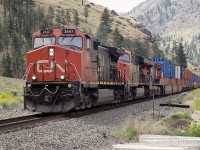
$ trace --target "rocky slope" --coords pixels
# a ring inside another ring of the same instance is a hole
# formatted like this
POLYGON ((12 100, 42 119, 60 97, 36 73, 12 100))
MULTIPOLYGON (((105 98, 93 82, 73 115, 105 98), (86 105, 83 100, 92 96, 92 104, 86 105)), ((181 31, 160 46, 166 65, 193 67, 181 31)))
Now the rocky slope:
MULTIPOLYGON (((78 10, 79 15, 81 23, 80 24, 78 28, 82 30, 90 32, 95 35, 97 29, 100 22, 100 17, 105 7, 89 2, 91 1, 84 0, 84 5, 82 5, 82 1, 80 0, 66 0, 68 1, 62 0, 55 1, 53 0, 45 0, 41 1, 39 0, 35 0, 36 4, 36 8, 38 6, 42 7, 46 10, 48 9, 49 5, 53 6, 55 10, 55 14, 57 9, 65 8, 63 9, 65 10, 69 9, 71 13, 71 20, 73 20, 73 11, 78 10), (88 5, 89 11, 89 16, 86 24, 83 12, 84 14, 84 7, 88 5)), ((113 10, 109 10, 112 20, 112 28, 113 32, 116 26, 117 26, 120 32, 125 38, 134 39, 138 39, 144 42, 148 42, 151 45, 153 45, 152 39, 151 32, 146 29, 141 23, 132 17, 117 13, 113 10)), ((69 27, 74 27, 73 23, 70 23, 69 27)), ((64 26, 67 27, 67 26, 68 25, 64 26)))
POLYGON ((200 23, 199 25, 200 17, 200 1, 198 0, 181 0, 183 1, 175 0, 146 0, 146 1, 142 3, 138 6, 132 9, 128 14, 128 15, 136 18, 140 21, 151 31, 155 34, 159 34, 163 37, 162 41, 164 45, 165 46, 172 47, 172 41, 175 40, 179 42, 182 41, 185 47, 185 50, 188 54, 189 60, 194 63, 194 61, 199 62, 200 62, 199 58, 196 54, 200 52, 200 23), (167 44, 171 43, 171 45, 167 44))

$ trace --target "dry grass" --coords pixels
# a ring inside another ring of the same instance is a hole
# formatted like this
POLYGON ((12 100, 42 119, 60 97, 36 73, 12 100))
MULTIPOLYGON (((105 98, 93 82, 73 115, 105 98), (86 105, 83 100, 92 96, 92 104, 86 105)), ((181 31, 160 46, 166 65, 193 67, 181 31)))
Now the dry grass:
POLYGON ((163 131, 168 129, 167 128, 165 125, 161 124, 161 121, 158 121, 157 119, 157 121, 151 118, 141 121, 134 121, 134 125, 139 134, 159 134, 163 131))
POLYGON ((182 97, 182 100, 183 102, 188 101, 194 101, 199 99, 200 95, 200 89, 196 89, 190 92, 186 92, 188 93, 183 95, 185 96, 182 97))
MULTIPOLYGON (((68 1, 60 0, 55 1, 53 0, 47 0, 39 1, 41 0, 36 0, 36 3, 38 7, 39 5, 46 10, 47 10, 49 6, 50 5, 54 6, 55 10, 58 9, 62 8, 66 10, 67 9, 69 9, 71 11, 71 15, 72 15, 74 10, 78 10, 81 22, 80 26, 78 28, 82 30, 88 30, 89 27, 92 30, 93 34, 96 34, 96 31, 98 26, 100 22, 100 17, 105 7, 101 7, 100 5, 95 4, 91 4, 89 1, 85 0, 83 6, 81 0, 66 0, 68 1), (88 5, 88 3, 90 7, 89 9, 90 13, 89 14, 88 23, 85 23, 85 19, 83 14, 85 5, 88 5)), ((113 31, 117 25, 118 27, 118 28, 123 35, 124 37, 132 39, 140 39, 144 41, 144 38, 149 37, 138 29, 142 27, 141 26, 140 23, 135 20, 134 18, 128 16, 122 15, 124 14, 117 13, 117 15, 111 14, 113 20, 112 25, 112 27, 113 31)), ((70 27, 74 28, 74 26, 71 22, 70 27)))

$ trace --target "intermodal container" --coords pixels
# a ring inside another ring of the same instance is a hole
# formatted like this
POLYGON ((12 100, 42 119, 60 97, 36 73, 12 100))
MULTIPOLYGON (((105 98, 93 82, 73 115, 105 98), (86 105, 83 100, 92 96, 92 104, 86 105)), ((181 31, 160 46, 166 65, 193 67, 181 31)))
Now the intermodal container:
POLYGON ((181 79, 181 84, 184 88, 186 86, 185 83, 185 79, 181 79))
POLYGON ((193 85, 193 80, 189 80, 189 87, 192 87, 193 85))
POLYGON ((185 86, 188 87, 189 87, 189 80, 185 79, 185 86))
POLYGON ((177 81, 177 85, 181 86, 181 79, 176 79, 177 81))
POLYGON ((188 73, 188 79, 191 80, 192 80, 192 73, 189 69, 188 71, 189 75, 188 73))
POLYGON ((192 73, 192 81, 195 82, 196 82, 196 74, 192 73))
POLYGON ((184 77, 184 70, 185 68, 181 66, 180 69, 180 78, 183 79, 184 77))
POLYGON ((177 85, 176 80, 175 78, 170 78, 170 85, 172 86, 176 86, 177 85))
POLYGON ((181 75, 180 66, 175 66, 175 77, 176 79, 180 79, 181 77, 181 75))
POLYGON ((188 69, 186 67, 184 70, 184 79, 187 80, 188 78, 188 69))
POLYGON ((184 74, 184 79, 191 80, 192 78, 192 72, 186 68, 185 67, 184 74))
POLYGON ((163 65, 162 66, 163 77, 168 78, 175 78, 175 65, 173 63, 166 59, 160 58, 152 58, 151 60, 155 62, 157 62, 163 65))
POLYGON ((171 61, 170 64, 170 76, 171 78, 175 78, 175 63, 174 65, 171 61))
POLYGON ((170 78, 163 78, 164 85, 170 86, 171 85, 171 81, 170 78))

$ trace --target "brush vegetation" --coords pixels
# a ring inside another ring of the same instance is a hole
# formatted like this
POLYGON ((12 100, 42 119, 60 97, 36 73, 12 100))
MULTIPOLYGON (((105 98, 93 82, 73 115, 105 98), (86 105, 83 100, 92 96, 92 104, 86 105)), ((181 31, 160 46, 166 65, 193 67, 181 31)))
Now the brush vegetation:
POLYGON ((113 131, 111 135, 117 137, 132 138, 136 137, 138 135, 137 131, 133 125, 129 125, 125 130, 117 130, 113 131))
POLYGON ((181 103, 182 103, 186 101, 198 101, 198 98, 200 101, 199 96, 200 98, 200 89, 195 89, 195 90, 188 92, 184 92, 186 93, 182 94, 181 98, 180 96, 178 102, 181 103))
POLYGON ((23 99, 22 101, 22 96, 14 95, 16 94, 10 91, 2 91, 4 92, 0 92, 0 106, 6 109, 7 109, 17 106, 22 103, 23 99))
POLYGON ((23 87, 24 81, 22 80, 12 78, 0 77, 0 108, 9 109, 22 104, 23 102, 23 87))
POLYGON ((170 117, 163 120, 163 124, 167 126, 168 128, 168 129, 160 131, 160 134, 169 135, 181 136, 185 136, 200 137, 200 124, 197 123, 192 120, 191 116, 192 115, 188 112, 184 113, 180 113, 174 114, 170 117))

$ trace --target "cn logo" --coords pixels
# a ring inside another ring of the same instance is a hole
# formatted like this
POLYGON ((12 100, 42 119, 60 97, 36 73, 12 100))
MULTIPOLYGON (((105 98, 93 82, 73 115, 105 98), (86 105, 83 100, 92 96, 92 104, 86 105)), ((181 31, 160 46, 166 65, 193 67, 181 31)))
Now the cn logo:
MULTIPOLYGON (((39 64, 49 64, 49 60, 38 60, 37 63, 37 72, 42 73, 42 72, 45 73, 49 73, 53 72, 54 65, 53 60, 50 62, 50 67, 45 67, 44 65, 43 70, 39 68, 42 68, 40 67, 41 65, 39 64)), ((60 64, 56 64, 56 66, 60 71, 64 73, 65 72, 65 68, 63 68, 60 64)))

